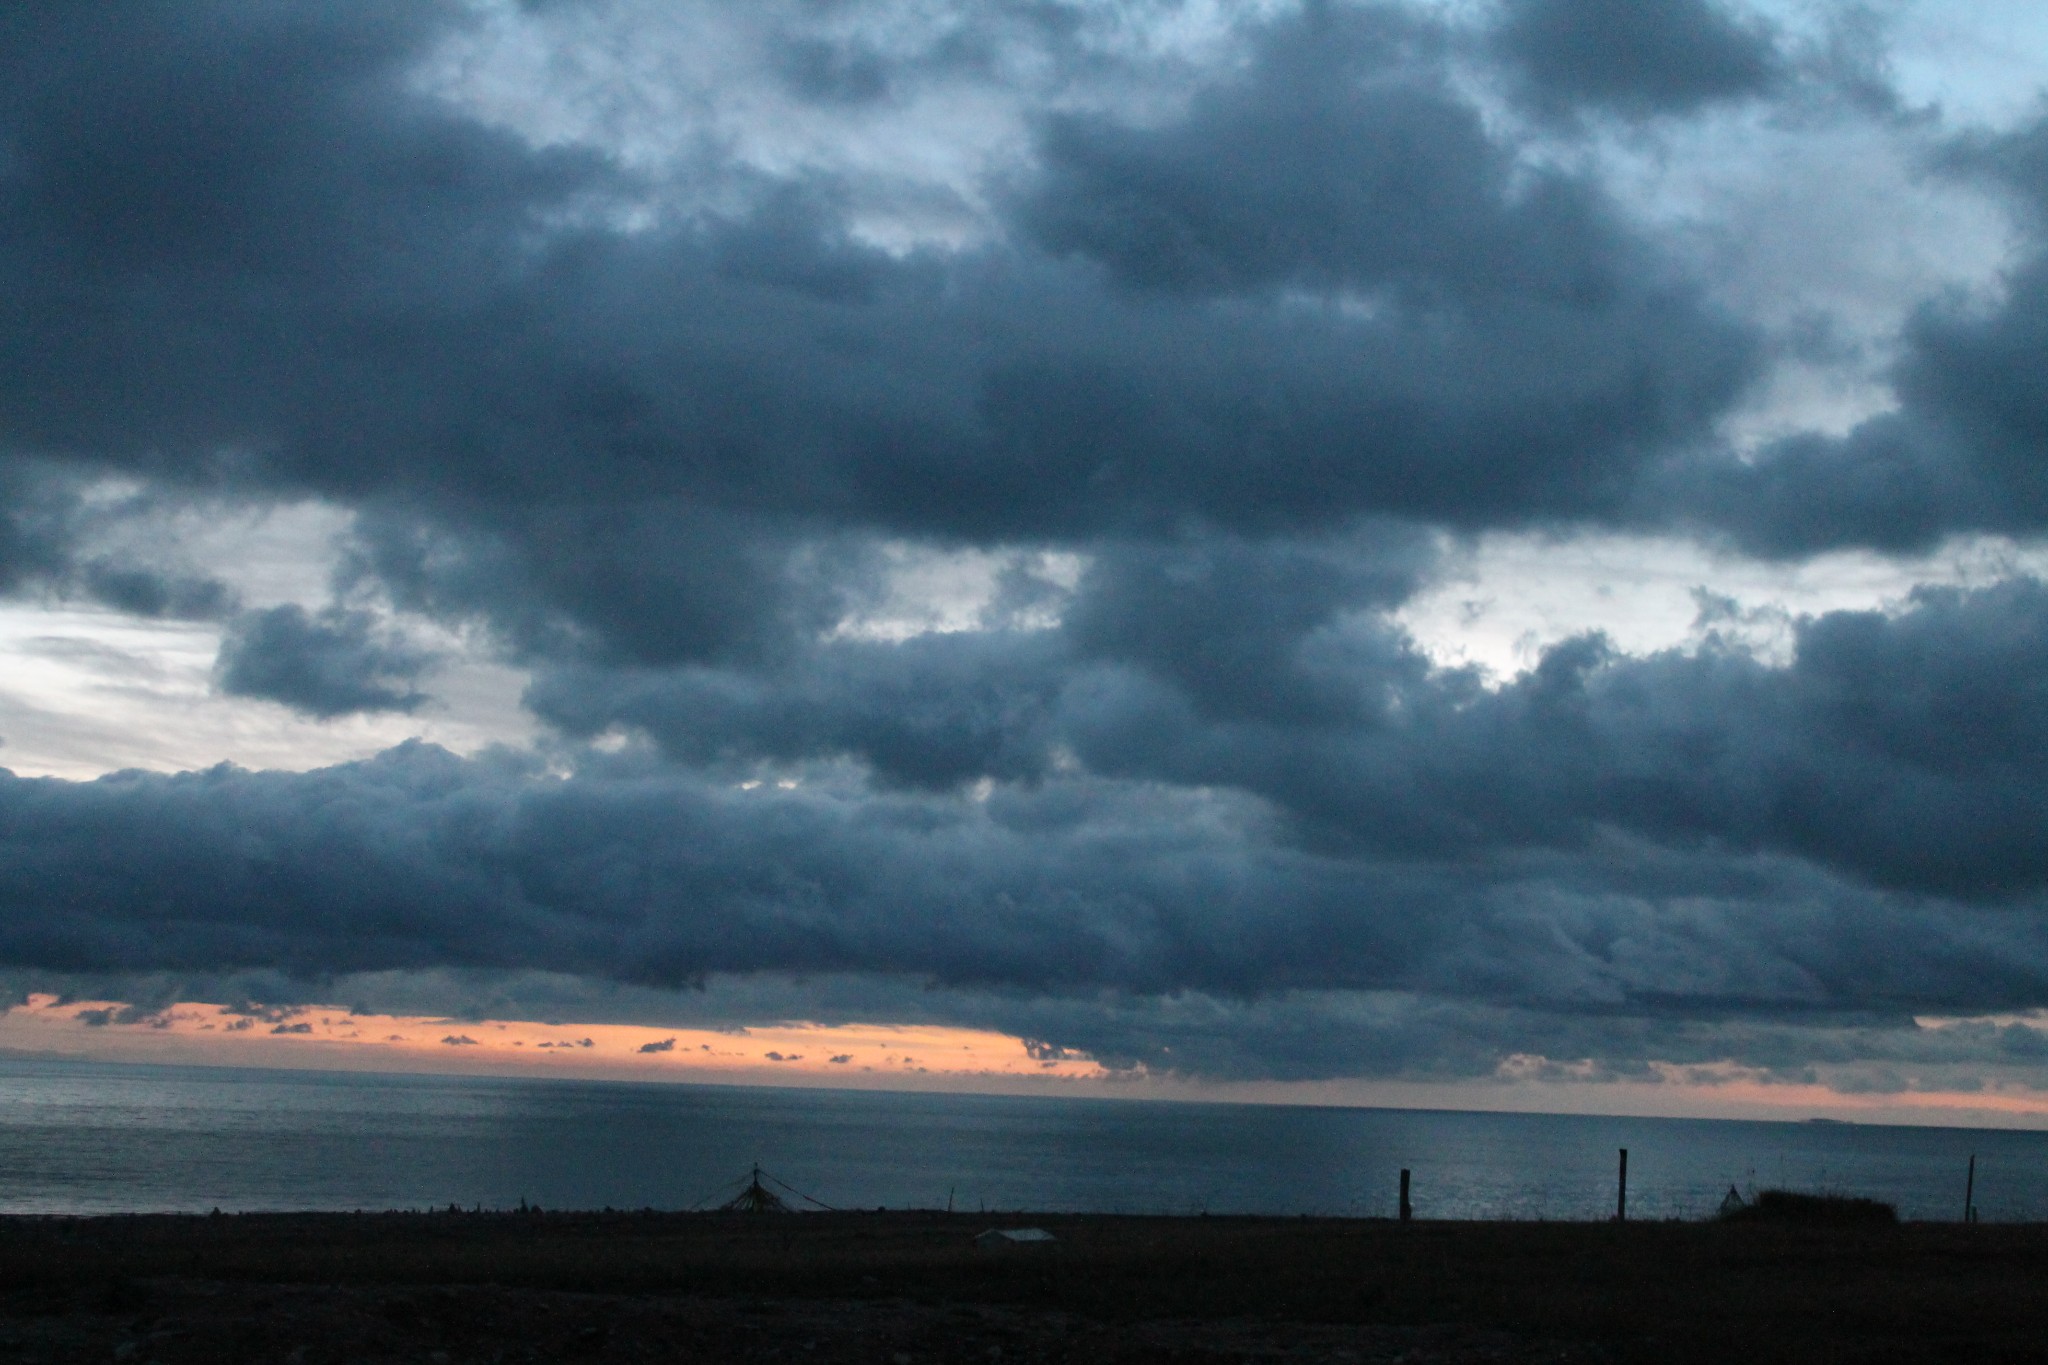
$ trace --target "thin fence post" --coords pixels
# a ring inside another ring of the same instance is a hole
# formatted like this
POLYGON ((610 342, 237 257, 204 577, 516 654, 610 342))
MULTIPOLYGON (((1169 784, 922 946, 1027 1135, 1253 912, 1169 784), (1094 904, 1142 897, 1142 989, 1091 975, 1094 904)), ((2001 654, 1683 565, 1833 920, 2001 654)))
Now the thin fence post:
POLYGON ((1616 1222, 1626 1221, 1628 1150, 1622 1147, 1619 1151, 1619 1165, 1616 1222))
POLYGON ((1976 1213, 1974 1205, 1974 1178, 1975 1156, 1973 1153, 1969 1159, 1964 1210, 1964 1222, 1973 1224, 1976 1220, 1976 1213))
POLYGON ((1412 1220, 1412 1208, 1410 1198, 1411 1174, 1409 1169, 1404 1168, 1400 1170, 1399 1185, 1399 1219, 1404 1222, 1412 1220))

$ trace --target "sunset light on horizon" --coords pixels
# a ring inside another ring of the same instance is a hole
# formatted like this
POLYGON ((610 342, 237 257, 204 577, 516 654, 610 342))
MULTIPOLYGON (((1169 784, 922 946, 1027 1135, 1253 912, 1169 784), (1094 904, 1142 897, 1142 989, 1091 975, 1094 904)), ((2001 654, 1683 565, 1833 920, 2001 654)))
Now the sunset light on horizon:
POLYGON ((65 1001, 38 994, 0 1015, 0 1048, 99 1059, 211 1065, 340 1067, 408 1072, 446 1072, 754 1084, 828 1084, 854 1088, 976 1088, 1033 1093, 1073 1088, 1059 1083, 1102 1080, 1109 1074, 1090 1058, 1031 1041, 966 1029, 931 1026, 781 1024, 711 1030, 610 1024, 554 1024, 532 1021, 384 1015, 313 1005, 273 1007, 182 1002, 146 1012, 111 1001, 65 1001))
MULTIPOLYGON (((2048 1129, 2048 1092, 2024 1071, 1993 1079, 1934 1074, 1877 1091, 1854 1080, 1787 1082, 1747 1068, 1653 1064, 1645 1078, 1599 1079, 1588 1065, 1512 1056, 1489 1078, 1448 1083, 1421 1081, 1206 1081, 1135 1066, 1115 1068, 1056 1045, 986 1031, 929 1025, 777 1023, 710 1029, 381 1014, 329 1006, 224 1005, 187 1001, 147 1011, 115 1001, 71 1000, 40 993, 0 1014, 0 1053, 111 1062, 734 1085, 757 1085, 1164 1101, 1781 1120, 1815 1118, 1914 1125, 1970 1125, 2048 1129)), ((1929 1027, 2020 1027, 2048 1035, 2048 1014, 2023 1019, 1925 1021, 1929 1027)))

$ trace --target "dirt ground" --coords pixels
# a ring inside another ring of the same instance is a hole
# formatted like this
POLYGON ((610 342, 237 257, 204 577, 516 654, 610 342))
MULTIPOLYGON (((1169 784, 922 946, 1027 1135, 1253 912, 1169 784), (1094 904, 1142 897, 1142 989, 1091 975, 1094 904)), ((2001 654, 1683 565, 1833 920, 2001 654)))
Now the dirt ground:
POLYGON ((900 1300, 830 1301, 578 1294, 485 1287, 451 1287, 419 1292, 350 1286, 266 1288, 161 1280, 149 1284, 122 1309, 16 1314, 0 1330, 0 1353, 21 1361, 205 1362, 272 1361, 309 1365, 325 1362, 734 1361, 886 1362, 1241 1362, 1504 1362, 1593 1359, 1592 1354, 1534 1351, 1504 1334, 1461 1329, 1361 1327, 1228 1321, 1102 1322, 1068 1314, 979 1305, 938 1306, 900 1300))
POLYGON ((1920 1225, 1872 1229, 1649 1225, 1392 1223, 1362 1220, 864 1214, 446 1213, 0 1220, 0 1361, 285 1363, 581 1361, 1140 1362, 1772 1362, 2048 1361, 2048 1228, 1920 1225), (1046 1226, 1058 1240, 1048 1249, 986 1253, 972 1239, 989 1224, 1046 1226))

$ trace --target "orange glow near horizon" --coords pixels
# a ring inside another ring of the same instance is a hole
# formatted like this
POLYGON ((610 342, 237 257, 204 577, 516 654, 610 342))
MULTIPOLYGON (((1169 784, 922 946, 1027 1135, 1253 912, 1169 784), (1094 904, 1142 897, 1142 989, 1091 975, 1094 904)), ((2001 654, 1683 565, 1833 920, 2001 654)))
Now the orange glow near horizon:
POLYGON ((1891 1124, 2048 1128, 2048 1093, 2021 1082, 1932 1084, 1882 1092, 1817 1083, 1784 1084, 1734 1066, 1652 1065, 1656 1080, 1596 1080, 1537 1058, 1510 1057, 1491 1078, 1459 1080, 1216 1081, 1105 1067, 1091 1057, 995 1032, 930 1025, 776 1023, 724 1030, 367 1014, 327 1006, 236 1007, 186 1001, 149 1014, 115 1001, 77 1001, 41 994, 0 1014, 0 1052, 122 1062, 988 1093, 1089 1095, 1148 1099, 1639 1116, 1795 1120, 1818 1117, 1891 1124))
POLYGON ((793 1022, 723 1030, 367 1014, 326 1006, 253 1007, 246 1010, 203 1002, 182 1002, 148 1014, 112 1001, 62 1001, 51 995, 36 995, 0 1016, 0 1048, 107 1060, 406 1071, 549 1075, 761 1084, 825 1084, 854 1087, 1034 1089, 1109 1075, 1094 1059, 992 1032, 924 1025, 827 1025, 793 1022))

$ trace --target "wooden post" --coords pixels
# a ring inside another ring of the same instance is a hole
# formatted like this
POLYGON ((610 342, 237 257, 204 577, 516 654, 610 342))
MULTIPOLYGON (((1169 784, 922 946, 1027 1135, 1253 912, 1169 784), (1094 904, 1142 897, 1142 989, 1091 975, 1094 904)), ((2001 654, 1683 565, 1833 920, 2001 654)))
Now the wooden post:
POLYGON ((1619 1153, 1619 1166, 1616 1222, 1626 1221, 1628 1152, 1627 1148, 1620 1148, 1619 1153))
POLYGON ((1404 1168, 1400 1170, 1399 1187, 1399 1219, 1404 1222, 1412 1220, 1412 1208, 1410 1200, 1411 1173, 1409 1169, 1404 1168))
POLYGON ((1974 1177, 1975 1157, 1973 1153, 1969 1159, 1968 1172, 1966 1182, 1966 1193, 1964 1211, 1964 1222, 1969 1223, 1976 1222, 1976 1215, 1973 1202, 1974 1192, 1974 1177))

